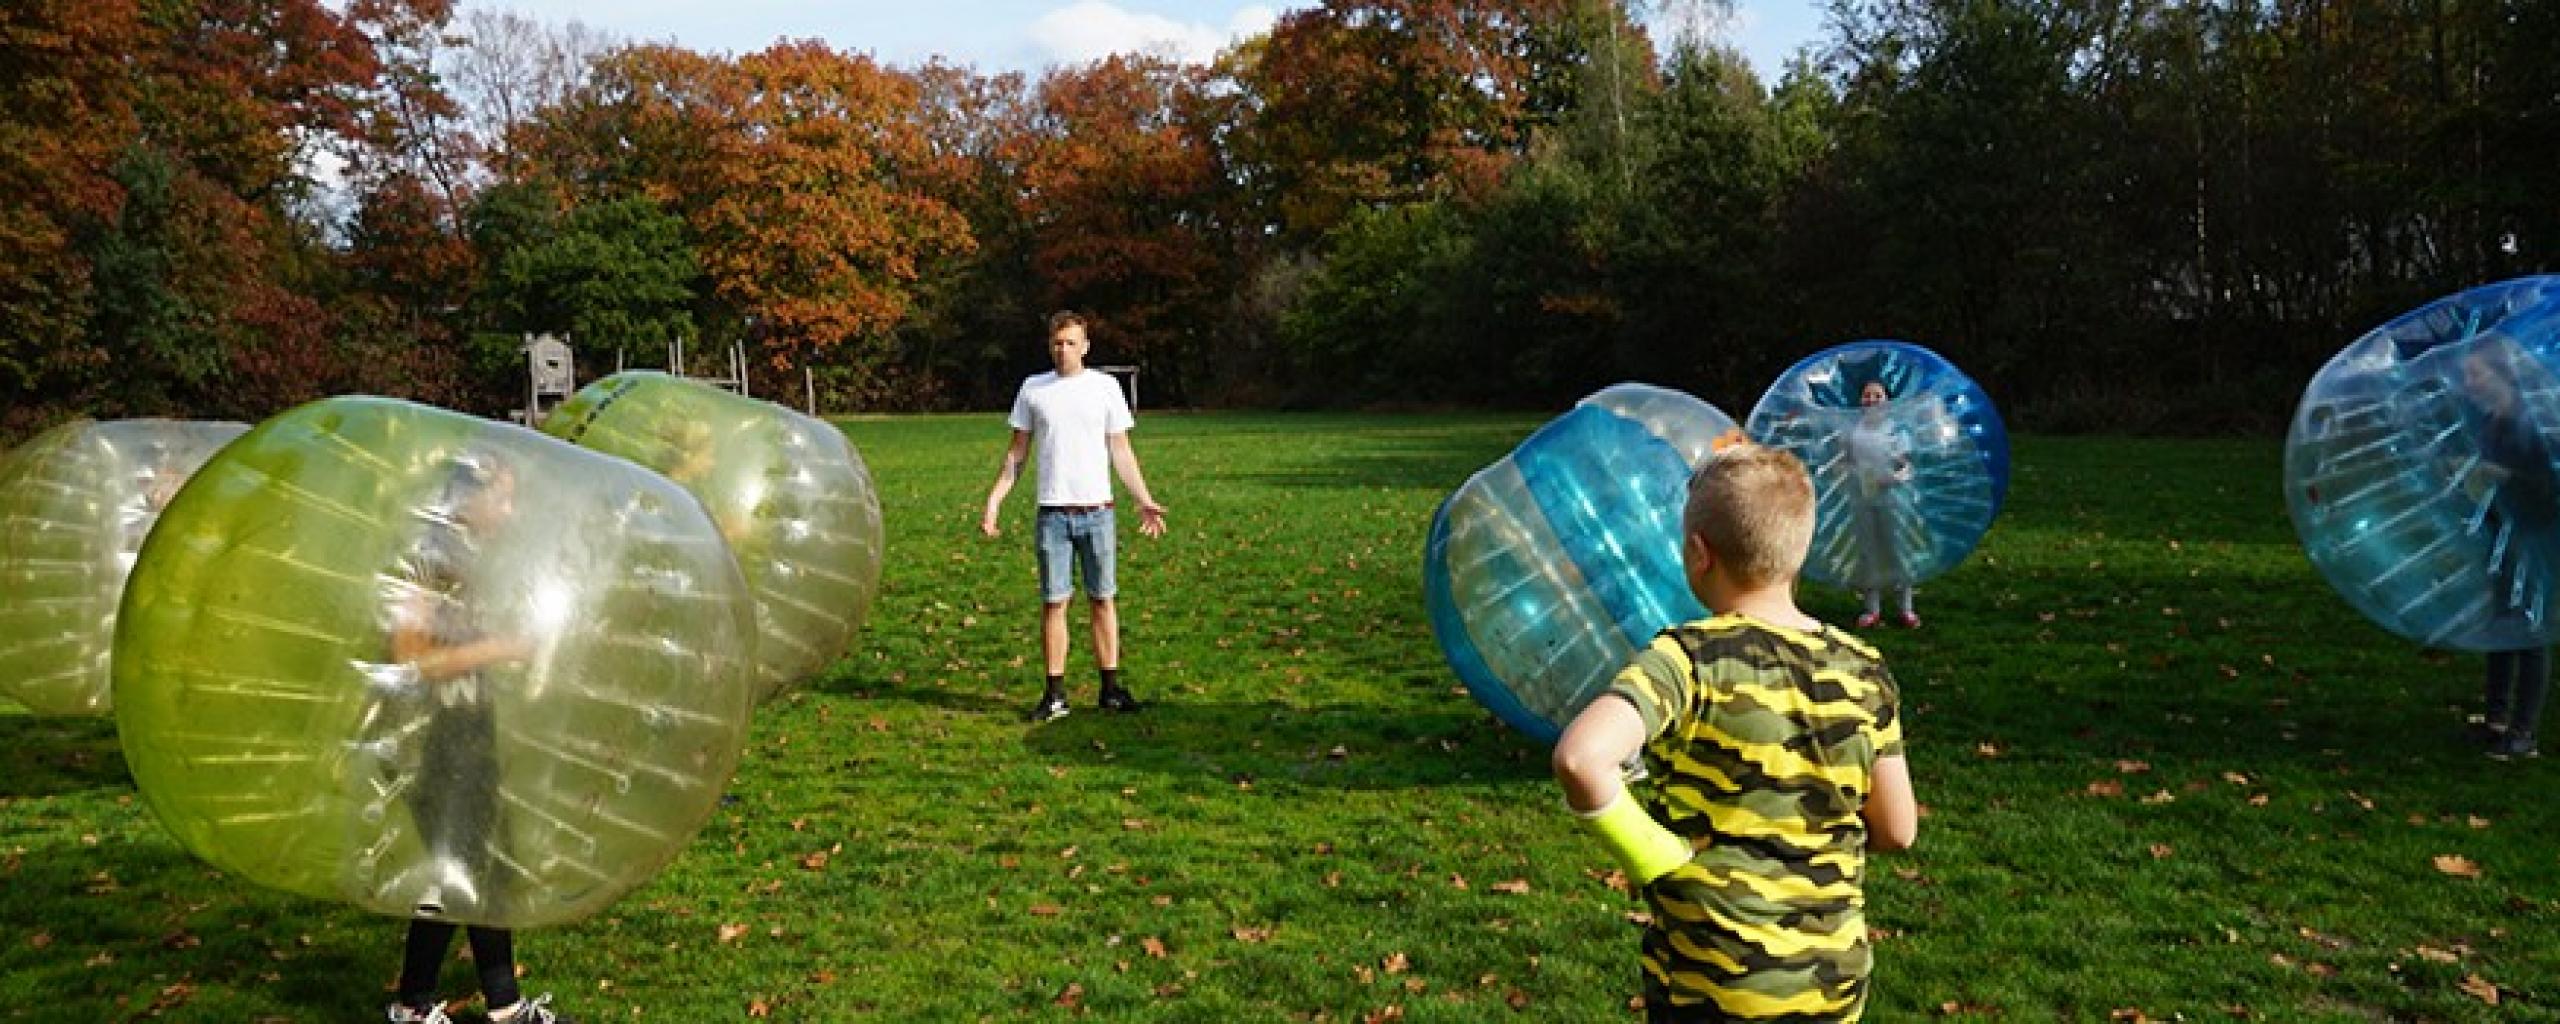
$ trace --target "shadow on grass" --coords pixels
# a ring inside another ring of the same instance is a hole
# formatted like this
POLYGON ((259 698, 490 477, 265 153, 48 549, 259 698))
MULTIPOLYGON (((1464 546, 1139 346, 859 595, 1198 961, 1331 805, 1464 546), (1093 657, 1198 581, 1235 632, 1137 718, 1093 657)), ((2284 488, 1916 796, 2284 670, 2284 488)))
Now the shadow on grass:
POLYGON ((918 702, 988 717, 1023 732, 1023 746, 1039 757, 1137 769, 1166 776, 1227 784, 1285 785, 1362 790, 1516 782, 1547 777, 1546 751, 1494 723, 1483 713, 1456 707, 1423 711, 1343 703, 1302 706, 1275 700, 1244 702, 1199 699, 1175 693, 1152 696, 1138 714, 1107 714, 1092 707, 1090 692, 1080 693, 1069 717, 1032 726, 1020 720, 1029 701, 999 703, 973 691, 891 686, 839 690, 869 700, 918 702))
POLYGON ((41 717, 30 715, 0 715, 0 798, 37 798, 61 796, 131 785, 113 718, 97 717, 41 717))
POLYGON ((248 1006, 291 1007, 296 1020, 377 1020, 385 1001, 378 984, 396 968, 402 923, 252 886, 224 875, 185 854, 162 834, 91 847, 62 842, 35 846, 10 859, 0 911, 0 971, 11 1005, 36 1008, 36 1019, 135 1020, 166 1015, 170 1019, 266 1019, 248 1006), (46 1006, 70 1016, 44 1016, 46 1006), (351 937, 341 924, 361 930, 351 937))

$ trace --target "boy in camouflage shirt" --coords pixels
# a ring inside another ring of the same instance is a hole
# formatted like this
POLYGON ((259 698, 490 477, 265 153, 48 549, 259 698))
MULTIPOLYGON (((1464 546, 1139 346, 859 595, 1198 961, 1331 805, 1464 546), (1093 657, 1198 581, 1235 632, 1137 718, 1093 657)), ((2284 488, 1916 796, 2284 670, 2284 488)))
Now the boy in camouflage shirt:
POLYGON ((1568 727, 1554 752, 1554 768, 1571 807, 1619 859, 1653 911, 1642 942, 1645 1003, 1649 1021, 1855 1021, 1863 1014, 1871 956, 1863 914, 1865 850, 1905 849, 1915 836, 1917 812, 1902 743, 1896 687, 1874 648, 1797 610, 1792 589, 1810 540, 1814 507, 1810 482, 1800 462, 1784 452, 1747 444, 1721 451, 1693 474, 1684 511, 1683 560, 1690 588, 1714 616, 1664 629, 1568 727), (1651 772, 1640 794, 1627 791, 1620 767, 1641 746, 1651 772))

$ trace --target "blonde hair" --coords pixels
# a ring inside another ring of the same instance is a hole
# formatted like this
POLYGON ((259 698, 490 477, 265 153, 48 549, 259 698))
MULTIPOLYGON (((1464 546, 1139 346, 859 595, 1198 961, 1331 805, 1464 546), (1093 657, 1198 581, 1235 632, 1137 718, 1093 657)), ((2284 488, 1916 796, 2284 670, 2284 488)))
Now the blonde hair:
POLYGON ((1689 479, 1683 518, 1684 534, 1699 538, 1739 582, 1747 586, 1762 586, 1791 580, 1798 574, 1809 548, 1814 525, 1814 502, 1810 478, 1802 463, 1787 451, 1745 443, 1721 449, 1698 468, 1689 479))

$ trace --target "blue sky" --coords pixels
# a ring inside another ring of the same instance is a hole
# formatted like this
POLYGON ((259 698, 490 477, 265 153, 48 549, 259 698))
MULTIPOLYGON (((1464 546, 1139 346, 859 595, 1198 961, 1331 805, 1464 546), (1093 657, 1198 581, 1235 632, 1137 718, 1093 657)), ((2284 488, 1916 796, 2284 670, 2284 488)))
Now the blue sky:
MULTIPOLYGON (((1178 56, 1203 60, 1233 40, 1266 29, 1279 12, 1308 4, 1271 0, 721 0, 616 0, 464 0, 464 7, 508 8, 553 24, 576 20, 630 41, 671 41, 696 50, 737 52, 760 49, 779 38, 818 38, 840 49, 869 53, 892 64, 915 64, 936 53, 986 70, 1038 70, 1054 63, 1078 62, 1125 50, 1170 47, 1178 56)), ((1732 19, 1719 31, 1740 47, 1764 79, 1772 79, 1787 55, 1820 33, 1820 15, 1812 0, 1737 0, 1732 19)), ((1668 38, 1668 27, 1657 18, 1656 39, 1668 38)))

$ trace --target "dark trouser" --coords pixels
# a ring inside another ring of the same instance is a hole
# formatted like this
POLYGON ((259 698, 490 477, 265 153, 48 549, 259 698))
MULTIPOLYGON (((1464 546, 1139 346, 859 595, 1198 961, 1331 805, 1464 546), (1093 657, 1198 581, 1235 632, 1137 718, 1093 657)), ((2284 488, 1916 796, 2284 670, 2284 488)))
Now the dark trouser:
POLYGON ((2526 736, 2535 733, 2548 693, 2550 681, 2550 661, 2548 648, 2536 647, 2517 650, 2492 652, 2487 655, 2485 698, 2487 718, 2492 725, 2503 725, 2526 736))
POLYGON ((494 716, 483 703, 434 710, 423 735, 419 779, 407 802, 430 856, 449 859, 464 872, 481 896, 482 908, 493 902, 496 879, 491 848, 498 827, 499 805, 494 716))
MULTIPOLYGON (((500 886, 491 844, 500 825, 494 717, 484 703, 437 709, 424 732, 420 777, 409 799, 410 809, 431 857, 450 859, 477 890, 477 910, 484 913, 499 902, 500 886)), ((410 922, 397 996, 403 1004, 418 1008, 433 1001, 442 961, 460 925, 447 921, 417 919, 410 922)), ((510 930, 470 926, 468 937, 483 996, 489 1008, 504 1008, 520 1000, 510 930)))
MULTIPOLYGON (((404 1005, 421 1008, 433 1002, 442 961, 454 935, 462 926, 443 921, 411 920, 407 934, 403 965, 398 987, 398 999, 404 1005)), ((475 967, 486 1005, 495 1010, 517 1003, 522 996, 516 979, 511 930, 472 926, 467 929, 475 967)))

